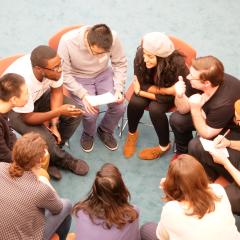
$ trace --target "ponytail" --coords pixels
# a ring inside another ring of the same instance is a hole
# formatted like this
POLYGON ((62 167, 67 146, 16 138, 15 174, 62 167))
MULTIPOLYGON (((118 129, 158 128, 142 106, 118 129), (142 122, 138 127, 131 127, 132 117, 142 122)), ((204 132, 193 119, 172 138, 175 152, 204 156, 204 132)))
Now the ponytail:
POLYGON ((24 169, 20 167, 20 166, 15 163, 17 162, 13 162, 12 164, 11 162, 9 169, 9 173, 12 178, 19 177, 21 177, 23 175, 24 171, 24 169))

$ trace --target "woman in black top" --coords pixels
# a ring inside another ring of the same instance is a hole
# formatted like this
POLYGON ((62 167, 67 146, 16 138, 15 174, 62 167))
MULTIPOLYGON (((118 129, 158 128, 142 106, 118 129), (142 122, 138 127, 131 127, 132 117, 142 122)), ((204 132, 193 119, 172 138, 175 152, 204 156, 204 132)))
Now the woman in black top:
POLYGON ((143 115, 145 109, 148 108, 151 120, 159 140, 159 145, 142 150, 139 154, 139 158, 146 160, 152 160, 158 158, 163 154, 170 149, 169 136, 169 130, 168 119, 166 114, 174 105, 174 99, 175 91, 174 84, 178 81, 178 77, 181 76, 185 78, 188 73, 188 69, 185 63, 184 55, 174 48, 174 46, 172 42, 166 35, 159 32, 154 32, 146 34, 143 38, 141 46, 138 47, 134 62, 134 93, 131 98, 127 108, 128 124, 129 130, 123 151, 126 158, 130 157, 135 153, 138 134, 137 129, 139 121, 143 115))

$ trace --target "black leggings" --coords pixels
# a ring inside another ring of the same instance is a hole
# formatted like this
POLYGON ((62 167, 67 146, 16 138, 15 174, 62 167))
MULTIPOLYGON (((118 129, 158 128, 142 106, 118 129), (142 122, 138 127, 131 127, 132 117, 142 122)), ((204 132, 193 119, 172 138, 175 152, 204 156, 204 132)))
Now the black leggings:
POLYGON ((167 146, 169 143, 169 128, 168 119, 166 115, 166 112, 173 107, 173 104, 165 103, 159 103, 156 101, 148 99, 143 97, 137 96, 133 94, 128 105, 127 112, 128 122, 129 132, 132 133, 136 132, 138 125, 140 120, 143 115, 145 108, 148 107, 148 110, 150 115, 151 121, 158 136, 160 146, 167 146))

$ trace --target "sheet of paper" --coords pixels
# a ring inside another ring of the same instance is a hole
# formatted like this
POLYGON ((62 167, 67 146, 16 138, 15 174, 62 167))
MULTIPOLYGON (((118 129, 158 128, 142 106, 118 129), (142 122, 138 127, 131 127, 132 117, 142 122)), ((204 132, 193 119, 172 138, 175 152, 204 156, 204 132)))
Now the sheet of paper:
POLYGON ((217 148, 214 146, 214 142, 212 140, 208 140, 201 137, 200 136, 200 140, 204 149, 204 150, 210 152, 208 151, 216 152, 227 157, 229 157, 229 154, 226 148, 217 148))
POLYGON ((109 92, 107 92, 107 93, 99 95, 93 96, 88 96, 86 97, 89 102, 92 106, 96 106, 110 103, 117 101, 116 100, 115 96, 113 94, 109 92))

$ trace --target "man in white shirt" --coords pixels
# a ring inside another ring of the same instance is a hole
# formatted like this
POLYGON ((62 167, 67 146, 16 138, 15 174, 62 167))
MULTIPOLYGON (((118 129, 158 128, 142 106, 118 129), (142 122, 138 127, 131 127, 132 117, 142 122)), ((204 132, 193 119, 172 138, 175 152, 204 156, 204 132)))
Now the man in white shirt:
MULTIPOLYGON (((30 55, 26 55, 16 60, 4 73, 16 73, 24 77, 29 91, 29 98, 27 103, 24 107, 14 108, 9 116, 12 127, 21 134, 23 134, 31 131, 40 133, 47 143, 50 155, 52 165, 64 168, 70 170, 78 175, 85 175, 88 171, 88 165, 82 160, 77 159, 63 150, 61 148, 72 135, 79 124, 81 120, 82 111, 78 108, 77 109, 71 100, 63 96, 62 87, 63 82, 61 76, 62 71, 61 64, 61 60, 56 51, 47 46, 42 45, 35 48, 30 55)), ((58 179, 61 179, 61 173, 55 168, 50 168, 50 175, 58 179)))
POLYGON ((127 77, 127 60, 116 32, 110 30, 108 26, 104 24, 98 24, 93 26, 85 26, 67 33, 61 38, 58 49, 59 56, 63 59, 63 78, 65 86, 70 92, 74 100, 83 107, 86 112, 83 117, 83 131, 80 143, 84 151, 88 152, 92 151, 94 144, 94 137, 97 132, 101 140, 107 148, 113 151, 118 148, 117 142, 113 135, 115 129, 120 119, 124 113, 125 109, 123 102, 124 98, 122 93, 124 89, 124 85, 127 77), (108 104, 108 108, 97 129, 96 124, 99 111, 98 108, 92 106, 87 99, 87 95, 99 95, 107 92, 110 92, 116 96, 116 102, 108 104), (111 60, 111 67, 108 65, 111 60))

